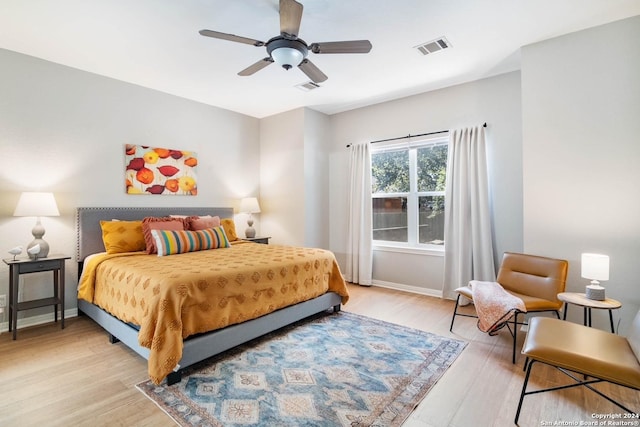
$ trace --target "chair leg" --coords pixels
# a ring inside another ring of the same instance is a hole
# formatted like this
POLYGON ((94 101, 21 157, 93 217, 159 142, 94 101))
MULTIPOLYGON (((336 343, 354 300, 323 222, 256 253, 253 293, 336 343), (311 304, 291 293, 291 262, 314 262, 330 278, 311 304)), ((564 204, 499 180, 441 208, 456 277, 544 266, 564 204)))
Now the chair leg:
POLYGON ((520 397, 514 422, 517 426, 518 422, 520 413, 527 386, 532 367, 535 362, 535 360, 531 359, 528 364, 527 370, 524 381, 523 386, 520 397))
MULTIPOLYGON (((515 315, 514 316, 514 323, 513 340, 514 338, 513 344, 512 359, 512 363, 515 364, 516 362, 516 340, 517 336, 518 320, 518 316, 520 313, 516 311, 515 315)), ((559 321, 560 319, 560 315, 558 311, 555 310, 553 311, 555 314, 559 321)), ((526 313, 522 313, 525 314, 526 317, 526 313)))
POLYGON ((517 363, 516 362, 516 342, 517 338, 518 320, 518 316, 519 312, 517 310, 514 315, 514 323, 513 340, 512 361, 513 364, 517 363))
POLYGON ((457 297, 456 301, 452 318, 449 331, 452 332, 452 329, 454 324, 455 318, 457 314, 457 309, 459 304, 460 294, 458 294, 457 297))

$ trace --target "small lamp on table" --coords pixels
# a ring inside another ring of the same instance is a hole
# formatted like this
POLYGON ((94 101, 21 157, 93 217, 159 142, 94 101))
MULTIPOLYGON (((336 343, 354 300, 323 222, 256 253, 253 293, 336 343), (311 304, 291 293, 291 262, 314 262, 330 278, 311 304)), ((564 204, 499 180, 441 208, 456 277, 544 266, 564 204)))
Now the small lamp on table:
POLYGON ((581 276, 587 279, 591 279, 591 284, 586 286, 586 297, 593 300, 601 301, 605 300, 605 288, 601 286, 599 281, 604 281, 609 280, 609 256, 600 254, 586 253, 581 254, 581 276))
POLYGON ((254 213, 259 213, 261 212, 259 204, 257 198, 253 197, 250 197, 241 199, 240 206, 240 213, 246 213, 249 215, 247 221, 248 226, 245 231, 246 238, 255 238, 256 232, 253 226, 254 221, 252 215, 254 213))
POLYGON ((36 224, 32 230, 32 234, 35 239, 27 246, 27 252, 31 259, 46 258, 49 252, 49 244, 42 238, 45 233, 45 230, 41 223, 41 217, 46 216, 58 216, 60 215, 53 193, 47 192, 23 192, 20 197, 14 212, 13 216, 30 216, 38 218, 36 224))

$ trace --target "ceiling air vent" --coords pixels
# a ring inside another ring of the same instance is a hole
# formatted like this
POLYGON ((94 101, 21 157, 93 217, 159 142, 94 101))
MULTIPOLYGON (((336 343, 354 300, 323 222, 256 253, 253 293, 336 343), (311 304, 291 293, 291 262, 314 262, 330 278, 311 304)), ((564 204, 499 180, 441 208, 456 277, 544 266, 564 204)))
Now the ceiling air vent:
POLYGON ((445 37, 440 37, 440 38, 421 44, 415 47, 418 51, 424 55, 426 55, 440 51, 451 47, 451 45, 445 37))
POLYGON ((321 86, 312 81, 307 81, 309 82, 302 83, 295 86, 297 88, 303 91, 307 92, 316 89, 320 87, 321 86))

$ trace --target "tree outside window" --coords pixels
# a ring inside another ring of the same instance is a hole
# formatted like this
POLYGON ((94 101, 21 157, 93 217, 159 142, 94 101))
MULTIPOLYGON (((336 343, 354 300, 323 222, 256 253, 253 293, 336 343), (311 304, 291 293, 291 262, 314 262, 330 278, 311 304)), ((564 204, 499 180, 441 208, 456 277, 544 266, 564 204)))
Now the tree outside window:
POLYGON ((409 246, 444 245, 444 207, 447 153, 447 137, 441 137, 436 139, 399 147, 389 146, 372 150, 372 180, 373 240, 409 246))

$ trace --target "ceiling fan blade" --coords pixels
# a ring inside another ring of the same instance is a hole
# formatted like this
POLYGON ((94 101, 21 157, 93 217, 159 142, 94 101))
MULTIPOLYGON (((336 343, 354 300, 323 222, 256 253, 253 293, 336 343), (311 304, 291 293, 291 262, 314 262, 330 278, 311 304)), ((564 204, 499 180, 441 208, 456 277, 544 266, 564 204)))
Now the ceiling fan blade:
POLYGON ((301 64, 298 65, 298 68, 302 70, 312 81, 316 83, 320 83, 325 81, 329 78, 325 74, 310 61, 308 59, 304 59, 301 64))
POLYGON ((203 29, 198 32, 203 36, 210 37, 220 39, 252 45, 257 46, 264 46, 265 44, 264 42, 248 38, 226 33, 203 29))
POLYGON ((239 76, 249 76, 264 68, 274 62, 270 57, 266 57, 251 65, 238 73, 239 76))
POLYGON ((320 54, 358 53, 369 53, 372 47, 372 46, 369 40, 355 40, 351 41, 345 41, 329 42, 313 43, 308 47, 313 53, 320 54))
POLYGON ((286 35, 297 36, 299 32, 303 10, 303 5, 294 0, 280 0, 279 6, 280 14, 280 30, 282 35, 286 35))

